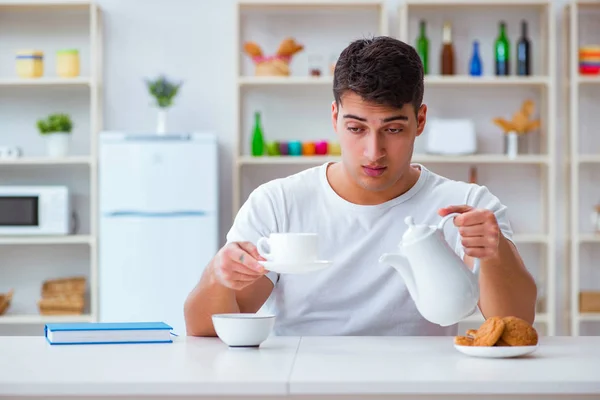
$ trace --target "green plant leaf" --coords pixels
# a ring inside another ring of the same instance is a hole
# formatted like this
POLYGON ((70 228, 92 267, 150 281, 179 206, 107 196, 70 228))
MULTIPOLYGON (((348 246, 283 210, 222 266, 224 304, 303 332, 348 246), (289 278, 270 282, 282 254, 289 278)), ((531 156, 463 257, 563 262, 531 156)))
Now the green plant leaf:
POLYGON ((55 114, 51 114, 44 119, 39 119, 36 124, 40 134, 45 135, 58 132, 65 133, 72 133, 73 124, 69 115, 60 113, 55 114))
POLYGON ((146 84, 150 95, 153 96, 156 101, 156 105, 161 108, 167 108, 173 105, 173 100, 177 95, 182 85, 182 82, 173 82, 163 75, 153 80, 146 79, 146 84))

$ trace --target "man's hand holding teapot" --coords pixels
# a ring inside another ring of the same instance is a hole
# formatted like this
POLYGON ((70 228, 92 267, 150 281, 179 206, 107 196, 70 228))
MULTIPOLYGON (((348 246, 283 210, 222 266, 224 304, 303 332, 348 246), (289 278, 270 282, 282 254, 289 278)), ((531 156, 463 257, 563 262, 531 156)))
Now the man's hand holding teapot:
POLYGON ((487 209, 479 209, 466 205, 456 205, 443 208, 438 211, 439 215, 443 217, 452 213, 460 213, 454 219, 454 223, 458 230, 461 237, 461 241, 467 255, 476 258, 483 259, 492 258, 498 255, 499 249, 500 236, 501 232, 496 218, 493 212, 487 209))

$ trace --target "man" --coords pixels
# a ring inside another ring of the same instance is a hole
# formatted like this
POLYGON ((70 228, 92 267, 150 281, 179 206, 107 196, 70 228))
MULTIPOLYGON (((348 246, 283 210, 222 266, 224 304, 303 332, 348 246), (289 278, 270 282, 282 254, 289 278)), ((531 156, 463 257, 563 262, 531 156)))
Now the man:
POLYGON ((481 259, 479 307, 484 316, 517 316, 533 323, 535 311, 536 287, 513 243, 505 206, 483 186, 449 180, 411 162, 415 140, 425 128, 427 107, 423 103, 423 68, 419 56, 411 46, 388 36, 354 41, 341 54, 335 68, 331 117, 342 151, 341 163, 329 163, 262 185, 254 190, 241 208, 227 237, 227 243, 208 265, 199 283, 190 294, 184 307, 188 335, 215 336, 210 315, 217 313, 257 312, 270 296, 277 316, 274 331, 280 335, 457 335, 457 326, 442 327, 427 321, 418 312, 401 276, 392 267, 378 263, 380 255, 396 248, 406 228, 404 218, 411 215, 417 223, 437 224, 442 216, 460 212, 446 237, 457 253, 471 266, 474 258, 481 259), (255 246, 260 237, 267 237, 273 232, 315 232, 319 234, 321 259, 334 261, 332 266, 318 272, 298 275, 272 273, 264 270, 255 246))

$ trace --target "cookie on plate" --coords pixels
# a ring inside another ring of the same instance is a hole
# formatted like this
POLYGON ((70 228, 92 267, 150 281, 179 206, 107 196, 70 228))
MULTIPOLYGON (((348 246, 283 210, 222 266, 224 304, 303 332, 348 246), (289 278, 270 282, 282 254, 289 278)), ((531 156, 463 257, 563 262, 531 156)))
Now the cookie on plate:
POLYGON ((489 317, 480 327, 477 331, 477 333, 474 338, 474 346, 493 346, 503 334, 505 328, 505 324, 504 320, 500 317, 489 317))
POLYGON ((466 336, 455 336, 454 342, 456 345, 463 346, 473 346, 474 339, 472 337, 466 336))
POLYGON ((533 346, 538 344, 538 334, 534 327, 525 320, 512 316, 502 318, 505 326, 501 336, 501 339, 510 346, 533 346))

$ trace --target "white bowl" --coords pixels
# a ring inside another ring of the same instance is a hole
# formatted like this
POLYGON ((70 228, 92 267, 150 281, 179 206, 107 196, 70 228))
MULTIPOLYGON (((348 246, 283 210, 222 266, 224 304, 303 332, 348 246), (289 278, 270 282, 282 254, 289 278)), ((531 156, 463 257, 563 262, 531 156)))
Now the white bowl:
POLYGON ((273 328, 275 320, 275 315, 262 315, 251 313, 234 313, 230 314, 216 314, 212 316, 213 325, 216 333, 222 341, 231 347, 258 347, 270 334, 273 328))

